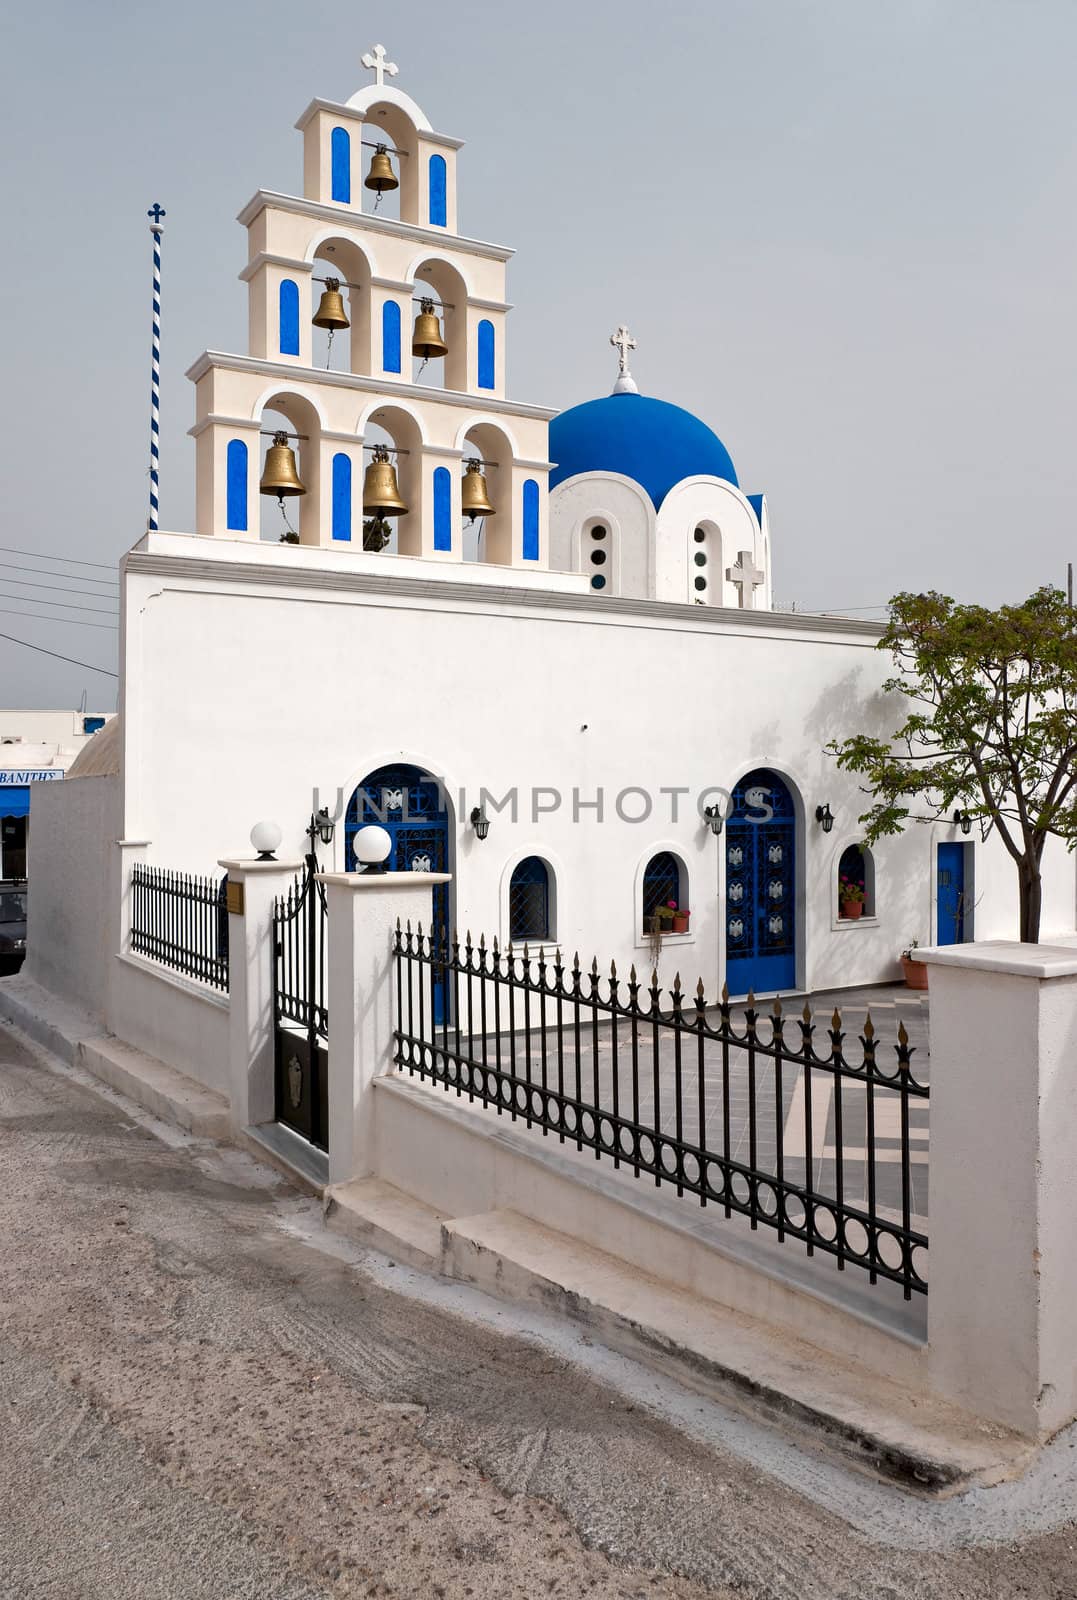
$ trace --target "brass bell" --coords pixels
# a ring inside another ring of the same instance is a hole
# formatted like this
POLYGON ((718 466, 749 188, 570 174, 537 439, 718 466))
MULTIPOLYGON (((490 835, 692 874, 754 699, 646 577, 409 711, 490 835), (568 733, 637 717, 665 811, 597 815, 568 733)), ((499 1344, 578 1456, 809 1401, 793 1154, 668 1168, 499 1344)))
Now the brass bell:
POLYGON ((312 320, 314 326, 332 331, 341 330, 350 326, 340 291, 341 285, 340 280, 334 277, 326 277, 325 287, 312 320))
POLYGON ((448 351, 432 299, 424 298, 421 302, 420 313, 415 322, 412 345, 412 354, 426 360, 435 359, 446 355, 448 351))
POLYGON ((363 492, 363 512, 365 517, 384 518, 406 514, 409 508, 400 495, 394 467, 389 458, 388 449, 381 444, 374 448, 373 458, 365 473, 363 492))
POLYGON ((281 498, 302 495, 308 492, 299 477, 294 453, 288 442, 288 434, 282 430, 274 434, 273 444, 268 451, 259 487, 260 493, 281 498))
POLYGON ((377 144, 368 175, 365 180, 365 187, 381 194, 399 187, 399 182, 394 172, 386 144, 377 144))
POLYGON ((467 469, 462 483, 461 504, 462 513, 471 521, 480 516, 494 515, 495 509, 489 499, 482 461, 477 458, 470 458, 467 463, 467 469))

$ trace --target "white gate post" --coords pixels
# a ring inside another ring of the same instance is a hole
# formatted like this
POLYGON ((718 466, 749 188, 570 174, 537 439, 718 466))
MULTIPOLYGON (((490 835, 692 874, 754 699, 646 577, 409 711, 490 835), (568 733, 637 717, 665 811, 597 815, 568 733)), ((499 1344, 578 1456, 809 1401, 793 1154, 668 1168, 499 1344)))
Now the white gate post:
POLYGON ((391 946, 397 923, 431 927, 433 886, 452 881, 448 874, 404 872, 322 874, 320 881, 326 886, 328 919, 327 995, 329 1076, 329 1182, 342 1183, 374 1172, 373 1080, 391 1067, 396 989, 391 946))
POLYGON ((1031 1438, 1044 1439, 1077 1415, 1077 1036, 1077 948, 998 941, 916 951, 930 965, 931 1051, 928 1333, 931 1386, 976 1413, 1009 1426, 1031 1438))
POLYGON ((272 917, 274 897, 287 892, 303 865, 300 860, 219 860, 228 878, 229 988, 229 1074, 232 1122, 238 1130, 259 1125, 274 1119, 274 1054, 273 1021, 274 962, 272 917))

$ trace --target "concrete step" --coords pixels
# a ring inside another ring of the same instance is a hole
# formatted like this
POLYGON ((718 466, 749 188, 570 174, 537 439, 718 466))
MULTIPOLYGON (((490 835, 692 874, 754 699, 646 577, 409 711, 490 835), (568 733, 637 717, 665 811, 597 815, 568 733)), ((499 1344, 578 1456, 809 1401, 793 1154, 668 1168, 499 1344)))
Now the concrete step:
POLYGON ((512 1211, 501 1210, 442 1223, 441 1271, 516 1301, 532 1302, 590 1328, 604 1344, 797 1434, 808 1447, 834 1452, 865 1471, 938 1496, 1016 1477, 1033 1458, 1030 1442, 932 1398, 925 1398, 752 1319, 645 1275, 624 1261, 588 1247, 512 1211))
POLYGON ((365 1178, 327 1188, 324 1194, 325 1224, 332 1230, 423 1270, 438 1271, 441 1263, 443 1215, 421 1201, 381 1179, 365 1178))

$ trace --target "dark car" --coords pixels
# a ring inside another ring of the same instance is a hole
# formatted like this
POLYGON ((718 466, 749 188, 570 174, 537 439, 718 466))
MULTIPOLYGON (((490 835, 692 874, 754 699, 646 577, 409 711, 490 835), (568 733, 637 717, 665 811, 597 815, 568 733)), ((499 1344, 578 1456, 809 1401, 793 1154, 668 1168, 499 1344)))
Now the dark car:
POLYGON ((24 886, 0 885, 0 974, 9 975, 19 970, 25 957, 27 925, 27 894, 24 886))

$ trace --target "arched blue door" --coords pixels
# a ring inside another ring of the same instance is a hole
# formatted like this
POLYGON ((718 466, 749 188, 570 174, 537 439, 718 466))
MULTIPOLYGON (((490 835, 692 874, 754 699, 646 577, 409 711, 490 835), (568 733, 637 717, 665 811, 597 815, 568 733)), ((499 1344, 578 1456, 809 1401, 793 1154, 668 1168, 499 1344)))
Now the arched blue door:
MULTIPOLYGON (((435 781, 415 766, 401 763, 384 766, 369 774, 358 786, 350 799, 345 816, 345 870, 357 870, 353 841, 358 828, 374 823, 387 829, 394 843, 385 867, 390 871, 447 872, 449 857, 449 820, 442 792, 435 781)), ((451 932, 448 885, 440 884, 434 887, 432 931, 438 940, 451 932)), ((435 1023, 442 1023, 447 1015, 447 984, 435 988, 435 1023)))
POLYGON ((746 775, 733 791, 733 811, 726 829, 726 982, 731 994, 740 995, 792 988, 796 982, 796 823, 792 796, 780 777, 768 769, 758 769, 746 775))

